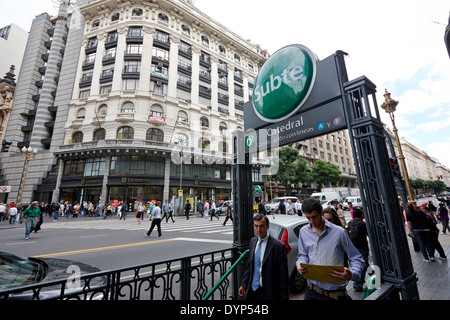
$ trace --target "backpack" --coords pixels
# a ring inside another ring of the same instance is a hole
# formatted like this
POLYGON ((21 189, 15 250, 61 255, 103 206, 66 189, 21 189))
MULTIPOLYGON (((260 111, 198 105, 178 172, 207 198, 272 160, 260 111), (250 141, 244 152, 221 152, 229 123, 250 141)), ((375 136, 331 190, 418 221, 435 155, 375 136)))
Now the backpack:
POLYGON ((348 225, 347 230, 347 231, 352 242, 355 243, 355 241, 357 241, 359 233, 359 222, 355 221, 356 220, 351 220, 348 225))

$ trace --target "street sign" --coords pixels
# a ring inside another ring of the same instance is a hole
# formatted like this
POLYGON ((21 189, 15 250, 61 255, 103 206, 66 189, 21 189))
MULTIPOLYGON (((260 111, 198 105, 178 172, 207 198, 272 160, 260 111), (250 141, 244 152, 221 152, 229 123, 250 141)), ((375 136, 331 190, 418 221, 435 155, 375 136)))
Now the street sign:
POLYGON ((178 190, 178 196, 183 196, 183 190, 178 190))
POLYGON ((256 79, 253 91, 253 107, 257 116, 264 121, 269 122, 277 122, 288 118, 297 112, 302 106, 308 98, 314 85, 317 71, 315 56, 309 49, 301 45, 291 45, 278 50, 263 66, 256 79))
POLYGON ((258 185, 256 185, 254 190, 255 192, 256 193, 262 192, 261 191, 261 187, 258 185))
POLYGON ((112 201, 112 205, 115 209, 116 208, 119 206, 119 200, 114 200, 112 201))

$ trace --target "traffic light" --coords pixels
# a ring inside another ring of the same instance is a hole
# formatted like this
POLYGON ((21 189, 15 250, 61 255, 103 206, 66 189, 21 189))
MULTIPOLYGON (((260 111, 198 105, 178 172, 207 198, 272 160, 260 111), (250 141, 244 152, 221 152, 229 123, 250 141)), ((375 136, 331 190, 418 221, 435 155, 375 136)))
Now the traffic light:
POLYGON ((2 152, 9 152, 9 149, 12 143, 12 141, 7 140, 3 140, 2 145, 1 153, 2 152))
POLYGON ((391 169, 394 176, 395 177, 400 177, 400 169, 398 164, 397 159, 393 158, 390 158, 391 169))

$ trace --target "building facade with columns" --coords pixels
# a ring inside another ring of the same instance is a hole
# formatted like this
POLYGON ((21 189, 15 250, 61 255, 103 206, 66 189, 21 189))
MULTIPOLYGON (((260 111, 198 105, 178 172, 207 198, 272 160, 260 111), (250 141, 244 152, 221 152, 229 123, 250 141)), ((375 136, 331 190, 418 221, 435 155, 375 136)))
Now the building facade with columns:
POLYGON ((126 201, 133 206, 137 201, 166 200, 178 194, 179 189, 188 199, 231 199, 231 132, 243 128, 243 104, 250 99, 253 86, 258 70, 267 58, 267 53, 258 46, 251 44, 202 13, 188 1, 124 1, 98 0, 79 7, 79 12, 85 22, 75 75, 74 87, 68 109, 67 121, 63 124, 64 132, 63 143, 54 152, 59 163, 54 200, 99 202, 126 201))

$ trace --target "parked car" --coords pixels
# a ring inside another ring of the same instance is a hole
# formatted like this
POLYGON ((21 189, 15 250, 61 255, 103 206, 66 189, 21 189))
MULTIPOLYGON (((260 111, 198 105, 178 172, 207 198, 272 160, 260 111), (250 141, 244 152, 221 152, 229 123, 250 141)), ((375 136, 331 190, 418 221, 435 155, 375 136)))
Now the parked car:
POLYGON ((300 293, 306 286, 306 281, 298 271, 296 266, 296 262, 298 257, 298 241, 300 229, 310 222, 305 217, 296 215, 274 215, 269 217, 269 227, 268 231, 270 235, 280 240, 286 245, 288 262, 288 269, 290 277, 290 289, 291 293, 300 293))
MULTIPOLYGON (((1 296, 1 291, 34 284, 55 281, 53 280, 69 279, 73 274, 69 271, 69 267, 79 269, 80 275, 92 274, 101 271, 99 268, 83 263, 76 261, 62 259, 46 258, 40 258, 32 257, 26 258, 9 253, 0 251, 0 298, 1 296)), ((61 290, 60 286, 50 286, 42 289, 39 293, 39 299, 43 300, 59 295, 61 290)), ((102 276, 91 278, 90 286, 92 287, 105 285, 106 279, 102 276)), ((26 293, 10 295, 8 299, 18 299, 23 300, 32 299, 32 292, 26 292, 26 293)), ((97 299, 102 299, 101 293, 97 299)))
POLYGON ((348 203, 352 203, 352 206, 355 207, 362 206, 361 196, 350 196, 345 199, 344 203, 348 209, 349 211, 349 207, 348 203))
POLYGON ((233 202, 232 200, 227 200, 220 203, 221 204, 216 205, 216 214, 219 215, 225 215, 227 210, 227 206, 226 203, 228 202, 230 206, 231 204, 232 206, 233 202))
POLYGON ((284 197, 278 197, 274 198, 268 202, 266 203, 265 208, 267 213, 273 213, 277 212, 280 200, 291 200, 293 206, 298 199, 299 198, 290 196, 286 196, 284 197))

